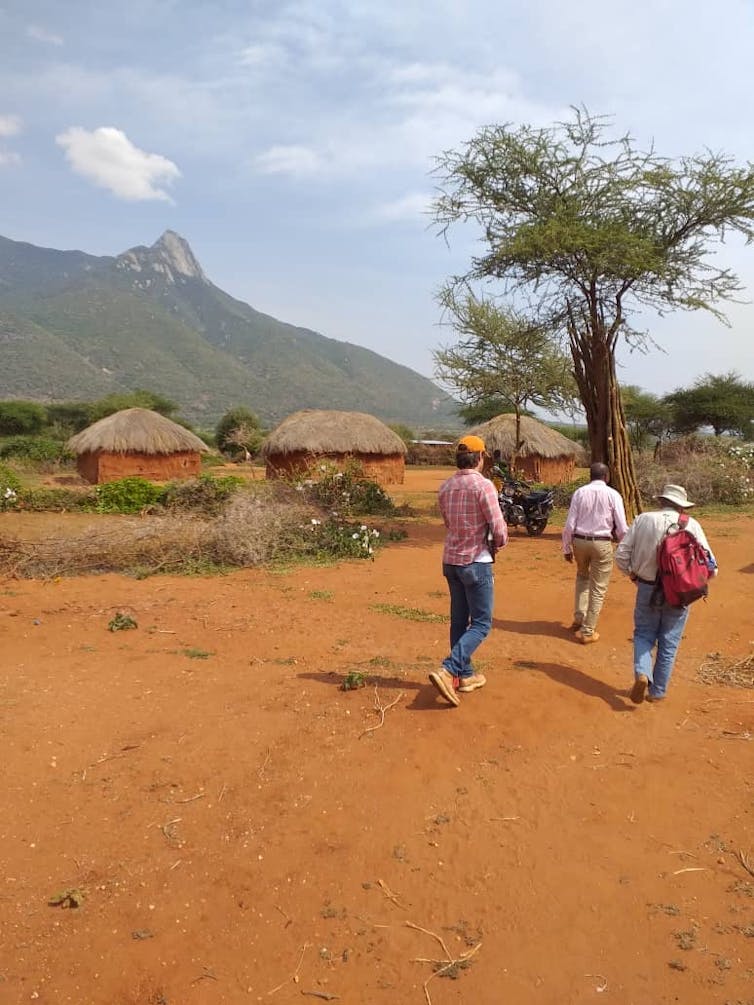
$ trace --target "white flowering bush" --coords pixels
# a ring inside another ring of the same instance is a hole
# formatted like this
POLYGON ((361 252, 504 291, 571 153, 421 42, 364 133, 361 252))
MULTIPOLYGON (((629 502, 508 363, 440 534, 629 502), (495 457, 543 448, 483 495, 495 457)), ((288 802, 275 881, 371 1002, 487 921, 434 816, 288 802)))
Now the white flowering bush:
POLYGON ((646 451, 636 456, 637 475, 641 494, 649 505, 664 483, 683 484, 688 495, 697 505, 716 504, 741 505, 754 501, 754 444, 748 444, 726 438, 693 436, 674 438, 664 445, 656 458, 646 451))
POLYGON ((354 461, 341 470, 331 463, 321 463, 313 473, 318 477, 308 477, 297 482, 296 489, 308 501, 325 509, 349 516, 369 515, 376 514, 385 515, 395 512, 395 505, 390 497, 379 484, 363 476, 361 466, 354 461))
POLYGON ((17 508, 19 493, 21 489, 20 482, 18 478, 6 465, 0 464, 0 511, 5 511, 17 508))

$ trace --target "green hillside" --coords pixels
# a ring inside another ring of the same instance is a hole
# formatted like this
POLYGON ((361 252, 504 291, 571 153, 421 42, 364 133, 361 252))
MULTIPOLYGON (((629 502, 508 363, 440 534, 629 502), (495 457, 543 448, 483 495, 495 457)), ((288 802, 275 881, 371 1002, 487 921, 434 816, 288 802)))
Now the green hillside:
POLYGON ((454 402, 427 378, 364 348, 281 322, 224 293, 206 278, 185 240, 169 231, 154 246, 134 248, 120 256, 98 258, 78 252, 58 252, 0 238, 0 347, 4 360, 0 373, 0 398, 29 398, 35 400, 95 399, 113 391, 147 387, 176 401, 187 418, 207 426, 232 406, 246 405, 268 425, 303 407, 367 411, 385 420, 416 427, 459 426, 454 402))

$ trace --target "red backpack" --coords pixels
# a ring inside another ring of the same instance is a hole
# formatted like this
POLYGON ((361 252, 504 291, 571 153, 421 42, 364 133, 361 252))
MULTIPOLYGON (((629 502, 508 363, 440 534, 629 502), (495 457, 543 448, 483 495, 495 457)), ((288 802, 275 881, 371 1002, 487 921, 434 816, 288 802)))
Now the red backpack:
POLYGON ((658 576, 657 581, 667 604, 672 607, 685 607, 708 594, 709 569, 707 552, 692 533, 686 529, 689 517, 685 514, 681 514, 676 522, 668 528, 658 547, 657 556, 658 576))

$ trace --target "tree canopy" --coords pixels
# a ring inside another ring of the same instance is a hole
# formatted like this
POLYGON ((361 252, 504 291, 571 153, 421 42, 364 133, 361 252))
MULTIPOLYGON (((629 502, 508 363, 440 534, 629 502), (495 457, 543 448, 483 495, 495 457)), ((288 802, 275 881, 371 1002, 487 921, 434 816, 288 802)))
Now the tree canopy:
POLYGON ((727 432, 736 435, 746 435, 754 418, 754 384, 743 381, 738 373, 731 372, 716 376, 709 373, 699 379, 691 388, 679 389, 668 395, 664 399, 672 414, 672 426, 675 431, 685 433, 694 432, 704 426, 711 426, 717 436, 727 432))
POLYGON ((226 412, 219 421, 216 427, 215 436, 218 449, 222 452, 244 451, 252 454, 257 452, 264 437, 259 420, 255 413, 243 406, 238 406, 226 412))
POLYGON ((448 289, 455 290, 471 281, 499 282, 502 295, 535 303, 538 315, 547 317, 553 331, 567 340, 587 421, 593 458, 610 464, 614 485, 622 492, 629 514, 641 506, 616 373, 616 349, 621 338, 637 344, 647 337, 631 324, 638 310, 705 309, 722 318, 721 305, 741 290, 738 278, 727 266, 715 264, 708 255, 710 244, 735 231, 751 241, 754 218, 754 166, 736 167, 727 155, 711 152, 673 160, 637 147, 630 135, 611 135, 609 121, 575 108, 571 119, 548 128, 485 126, 462 149, 441 154, 437 167, 441 192, 435 204, 435 219, 443 234, 455 223, 472 222, 482 229, 484 252, 472 258, 467 274, 450 279, 448 289))
POLYGON ((520 417, 531 405, 552 410, 569 407, 577 397, 577 390, 570 372, 570 361, 555 342, 549 329, 539 326, 533 319, 513 310, 503 310, 489 300, 479 299, 469 292, 458 298, 452 290, 447 290, 444 301, 450 320, 460 337, 457 343, 434 352, 436 376, 455 390, 463 402, 473 406, 492 400, 507 404, 499 411, 512 411, 516 414, 517 444, 520 440, 520 417))

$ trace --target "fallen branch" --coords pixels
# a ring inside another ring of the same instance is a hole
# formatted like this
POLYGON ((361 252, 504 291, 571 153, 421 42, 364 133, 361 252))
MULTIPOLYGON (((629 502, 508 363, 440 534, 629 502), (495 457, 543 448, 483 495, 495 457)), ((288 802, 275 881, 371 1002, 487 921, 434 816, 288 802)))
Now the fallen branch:
POLYGON ((375 698, 374 705, 375 709, 380 715, 380 722, 373 726, 367 728, 360 734, 359 738, 378 729, 384 725, 386 711, 393 707, 402 699, 405 692, 401 691, 394 700, 387 705, 383 705, 379 697, 377 687, 375 684, 375 698))
POLYGON ((754 877, 754 868, 750 865, 747 857, 742 850, 739 850, 735 856, 739 862, 748 874, 754 877))
POLYGON ((377 884, 384 893, 388 899, 392 901, 396 906, 403 910, 403 905, 401 905, 396 894, 392 892, 385 882, 381 879, 377 879, 377 884))
POLYGON ((303 960, 305 952, 309 945, 308 943, 304 943, 301 950, 299 959, 294 973, 289 977, 267 993, 269 997, 278 991, 291 981, 298 983, 299 978, 298 976, 303 960))
POLYGON ((406 927, 419 931, 435 939, 441 946, 445 955, 445 960, 438 960, 419 958, 414 962, 431 963, 436 969, 424 983, 423 988, 427 1005, 433 1005, 428 987, 430 981, 436 977, 442 976, 454 967, 464 967, 482 946, 481 942, 468 951, 454 958, 448 949, 442 937, 432 931, 421 927, 409 921, 405 921, 406 927))

